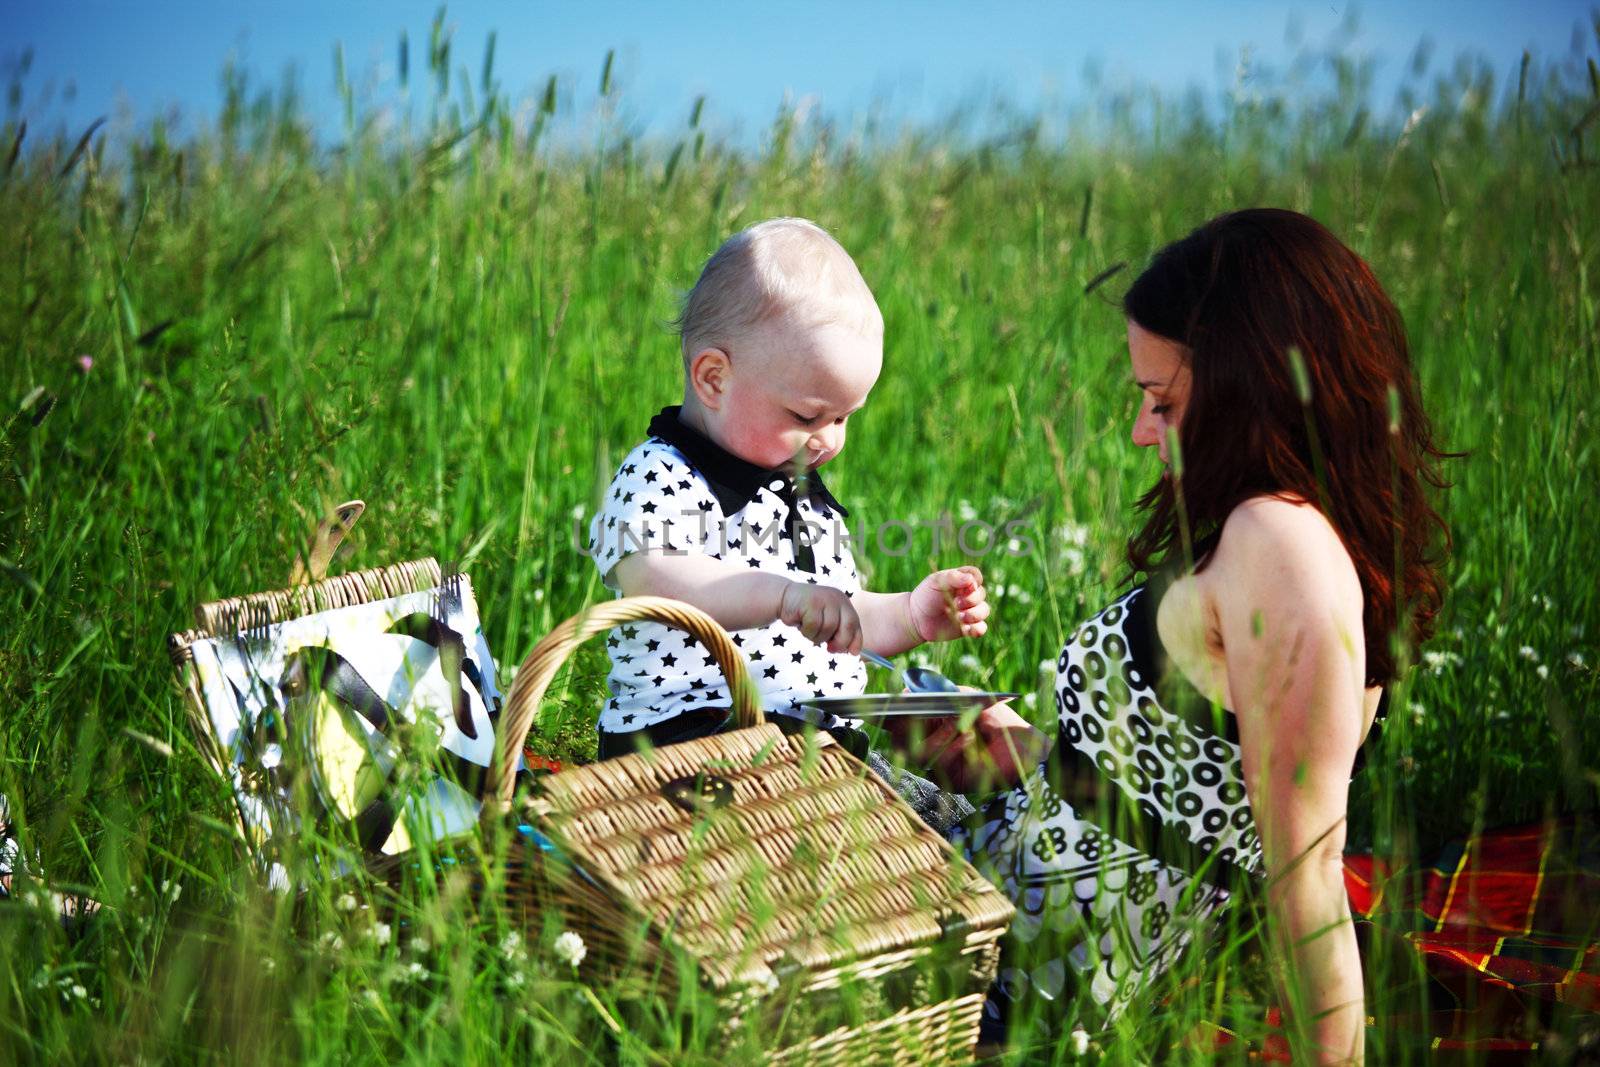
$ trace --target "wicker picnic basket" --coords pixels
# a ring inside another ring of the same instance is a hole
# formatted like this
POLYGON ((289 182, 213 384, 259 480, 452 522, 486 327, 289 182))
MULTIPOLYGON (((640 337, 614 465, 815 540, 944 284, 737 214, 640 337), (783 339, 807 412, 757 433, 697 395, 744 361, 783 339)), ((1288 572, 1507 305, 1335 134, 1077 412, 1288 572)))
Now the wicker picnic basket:
POLYGON ((506 894, 548 914, 554 908, 586 940, 585 975, 596 981, 642 973, 668 974, 684 962, 723 1005, 730 1032, 741 1024, 760 1026, 770 1063, 940 1064, 969 1062, 1012 905, 862 762, 824 733, 788 734, 763 721, 744 660, 719 624, 692 606, 661 598, 635 596, 596 606, 562 623, 537 645, 520 667, 501 714, 496 762, 485 784, 484 829, 520 824, 536 842, 514 860, 506 894), (590 636, 643 620, 684 629, 714 657, 729 683, 737 730, 573 769, 540 779, 519 806, 513 804, 513 769, 546 689, 569 654, 590 636))

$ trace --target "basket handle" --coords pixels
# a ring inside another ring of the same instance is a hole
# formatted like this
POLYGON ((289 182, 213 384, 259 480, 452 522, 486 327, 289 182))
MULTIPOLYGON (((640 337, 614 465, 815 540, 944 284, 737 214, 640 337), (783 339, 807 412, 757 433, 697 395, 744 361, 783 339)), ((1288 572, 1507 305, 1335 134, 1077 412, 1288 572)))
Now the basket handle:
POLYGON ((537 644, 520 665, 500 716, 494 761, 483 787, 483 820, 490 821, 509 812, 514 785, 516 759, 522 748, 547 688, 566 658, 585 640, 618 625, 636 621, 660 622, 689 632, 710 650, 728 683, 733 703, 734 720, 739 728, 753 727, 762 721, 758 691, 750 678, 745 660, 725 630, 705 612, 686 603, 664 597, 642 596, 622 598, 588 608, 558 625, 537 644))
POLYGON ((352 500, 338 505, 331 514, 321 520, 312 532, 308 549, 297 555, 290 572, 289 586, 298 586, 320 581, 327 577, 334 556, 341 543, 366 509, 362 500, 352 500))

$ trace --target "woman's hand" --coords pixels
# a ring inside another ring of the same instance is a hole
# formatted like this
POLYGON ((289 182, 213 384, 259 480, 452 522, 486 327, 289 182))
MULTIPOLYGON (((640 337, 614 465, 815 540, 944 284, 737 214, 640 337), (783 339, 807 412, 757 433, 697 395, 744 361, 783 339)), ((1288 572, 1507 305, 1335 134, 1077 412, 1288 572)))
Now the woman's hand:
POLYGON ((983 576, 979 567, 971 565, 932 572, 910 592, 909 609, 912 625, 918 637, 925 642, 952 640, 961 637, 981 637, 986 631, 990 607, 986 599, 983 576))
MULTIPOLYGON (((885 730, 918 766, 925 767, 936 782, 949 789, 966 794, 980 794, 1014 786, 1050 752, 1053 739, 1021 718, 1005 701, 982 708, 964 729, 962 724, 967 715, 936 718, 892 718, 885 720, 885 730)), ((962 686, 963 691, 977 691, 962 686)))

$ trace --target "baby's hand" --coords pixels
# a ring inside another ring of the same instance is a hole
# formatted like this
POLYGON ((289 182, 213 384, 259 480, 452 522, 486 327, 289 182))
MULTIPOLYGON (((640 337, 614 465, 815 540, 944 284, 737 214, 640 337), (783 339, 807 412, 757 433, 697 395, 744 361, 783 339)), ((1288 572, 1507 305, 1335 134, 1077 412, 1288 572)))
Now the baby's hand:
POLYGON ((844 590, 825 585, 791 582, 784 590, 780 603, 779 621, 797 627, 805 637, 819 644, 824 644, 829 651, 858 654, 862 646, 862 626, 856 609, 844 590))
POLYGON ((912 621, 919 637, 925 641, 946 641, 961 637, 980 637, 987 631, 986 619, 990 610, 986 597, 981 570, 975 566, 964 566, 959 568, 937 571, 926 577, 911 593, 910 606, 912 621))

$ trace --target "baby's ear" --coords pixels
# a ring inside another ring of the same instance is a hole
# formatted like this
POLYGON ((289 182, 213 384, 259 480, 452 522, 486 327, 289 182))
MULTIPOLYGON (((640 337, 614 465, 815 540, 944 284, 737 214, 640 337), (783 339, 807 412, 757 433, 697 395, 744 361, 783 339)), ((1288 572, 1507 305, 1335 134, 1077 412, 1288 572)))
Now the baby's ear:
POLYGON ((690 360, 688 369, 689 385, 701 404, 710 411, 719 409, 726 389, 728 376, 731 369, 731 362, 725 351, 714 347, 706 347, 699 350, 690 360))

